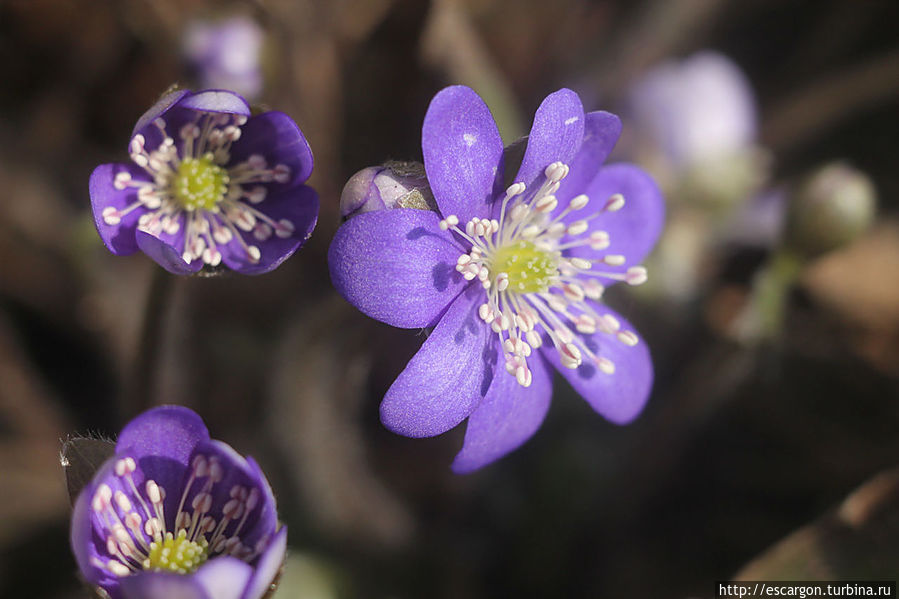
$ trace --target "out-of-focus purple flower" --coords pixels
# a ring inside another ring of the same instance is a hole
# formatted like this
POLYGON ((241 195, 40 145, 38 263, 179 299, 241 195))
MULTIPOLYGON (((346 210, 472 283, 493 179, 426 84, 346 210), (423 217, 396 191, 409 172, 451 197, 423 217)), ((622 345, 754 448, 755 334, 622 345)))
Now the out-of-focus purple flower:
POLYGON ((166 405, 146 412, 128 423, 118 438, 114 456, 104 463, 80 493, 74 507, 71 526, 71 544, 80 570, 87 582, 113 599, 260 599, 268 591, 282 565, 286 547, 286 527, 278 525, 275 500, 265 476, 252 458, 244 458, 223 442, 211 439, 201 418, 189 409, 166 405))
POLYGON ((650 70, 631 88, 630 109, 637 136, 663 153, 667 161, 676 168, 686 168, 742 151, 755 144, 757 132, 757 114, 753 91, 743 72, 727 57, 717 52, 703 51, 689 57, 681 62, 666 62, 650 70))
POLYGON ((539 428, 549 406, 553 366, 603 417, 624 424, 638 415, 647 400, 653 376, 649 350, 625 320, 598 302, 606 286, 622 280, 635 285, 647 279, 645 269, 638 265, 659 236, 664 216, 663 200, 651 178, 637 167, 623 163, 600 167, 620 134, 620 119, 606 112, 584 113, 579 97, 567 88, 549 95, 537 110, 520 169, 511 186, 503 190, 503 145, 489 108, 469 87, 457 86, 444 89, 433 98, 424 121, 422 140, 425 168, 439 212, 407 209, 379 210, 354 216, 340 227, 328 252, 332 281, 343 296, 365 314, 394 326, 407 328, 436 327, 388 391, 380 407, 384 426, 405 436, 422 437, 440 434, 469 418, 464 443, 452 466, 457 473, 475 470, 517 448, 539 428))
POLYGON ((129 255, 140 249, 173 274, 194 274, 206 264, 213 268, 221 264, 244 274, 261 274, 277 267, 308 239, 316 223, 319 202, 315 191, 304 184, 313 169, 313 157, 305 137, 293 120, 284 113, 272 111, 252 116, 245 100, 232 92, 211 90, 194 93, 183 90, 169 93, 140 118, 133 131, 129 147, 132 162, 104 164, 96 168, 90 177, 90 194, 96 227, 105 245, 116 255, 129 255))
POLYGON ((235 16, 220 22, 194 21, 185 30, 183 40, 183 53, 191 68, 196 72, 201 86, 206 88, 229 89, 250 98, 257 98, 262 89, 263 78, 260 66, 260 55, 264 38, 264 31, 255 21, 245 16, 235 16))
POLYGON ((341 215, 345 218, 375 210, 401 208, 436 209, 424 169, 420 163, 405 163, 394 162, 381 166, 364 168, 352 176, 345 185, 341 195, 340 204, 341 215))

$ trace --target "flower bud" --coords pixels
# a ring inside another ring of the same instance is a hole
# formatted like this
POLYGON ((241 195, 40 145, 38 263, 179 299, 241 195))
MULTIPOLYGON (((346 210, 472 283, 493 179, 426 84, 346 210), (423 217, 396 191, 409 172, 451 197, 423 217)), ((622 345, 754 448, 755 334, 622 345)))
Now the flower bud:
POLYGON ((363 213, 381 209, 410 208, 436 211, 437 207, 427 180, 423 165, 415 162, 389 162, 382 166, 364 168, 351 177, 345 185, 341 194, 340 205, 341 214, 344 219, 363 213))
POLYGON ((792 199, 788 211, 785 233, 785 244, 807 257, 813 257, 840 247, 852 241, 865 231, 872 222, 876 209, 876 191, 870 179, 862 172, 844 163, 837 162, 826 166, 813 173, 799 188, 792 199))

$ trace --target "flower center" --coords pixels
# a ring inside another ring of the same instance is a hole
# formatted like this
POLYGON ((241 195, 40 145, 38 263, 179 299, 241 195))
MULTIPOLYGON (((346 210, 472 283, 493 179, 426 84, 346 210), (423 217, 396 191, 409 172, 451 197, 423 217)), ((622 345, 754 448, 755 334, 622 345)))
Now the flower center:
POLYGON ((515 243, 505 245, 497 249, 493 254, 488 269, 495 276, 505 272, 508 277, 508 287, 511 291, 521 293, 543 293, 549 289, 552 279, 558 272, 555 258, 552 253, 537 247, 533 242, 522 240, 515 243))
POLYGON ((603 333, 628 346, 634 346, 639 340, 634 332, 622 329, 620 321, 596 305, 604 290, 601 280, 619 280, 635 286, 647 280, 643 266, 631 266, 621 270, 606 270, 605 267, 624 267, 625 255, 602 253, 611 245, 608 232, 591 227, 592 221, 603 214, 619 211, 626 204, 622 194, 614 194, 593 214, 574 220, 567 215, 583 210, 591 200, 584 193, 575 197, 560 211, 555 193, 570 170, 567 165, 556 161, 544 169, 545 181, 535 191, 526 193, 526 185, 519 182, 507 188, 498 219, 472 217, 461 229, 458 216, 449 215, 438 223, 442 230, 451 230, 471 249, 458 257, 456 269, 468 281, 478 280, 485 290, 485 302, 479 306, 478 315, 499 338, 507 371, 525 388, 532 383, 532 375, 527 362, 528 357, 548 339, 557 353, 563 367, 576 369, 585 362, 607 375, 614 374, 615 364, 603 354, 601 344, 585 342, 585 336, 603 333))
POLYGON ((229 176, 227 170, 216 164, 212 153, 208 153, 198 158, 184 158, 177 168, 172 187, 174 197, 186 211, 193 211, 197 209, 212 210, 225 196, 228 190, 229 176))
POLYGON ((187 538, 187 532, 182 529, 176 538, 169 532, 161 542, 154 541, 150 544, 148 557, 144 563, 145 570, 165 570, 177 573, 184 574, 192 572, 205 562, 208 556, 208 542, 205 537, 200 537, 198 541, 193 541, 187 538))

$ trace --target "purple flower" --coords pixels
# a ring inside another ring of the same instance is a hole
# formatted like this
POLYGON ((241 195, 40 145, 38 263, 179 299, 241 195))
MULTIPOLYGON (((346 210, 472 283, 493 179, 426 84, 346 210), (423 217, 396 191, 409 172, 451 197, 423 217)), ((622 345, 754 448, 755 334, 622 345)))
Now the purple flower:
POLYGON ((264 38, 264 30, 253 20, 243 15, 232 17, 220 22, 194 21, 185 29, 183 41, 183 52, 187 61, 196 72, 203 87, 230 89, 251 98, 258 96, 262 89, 263 80, 260 65, 260 55, 264 38))
POLYGON ((265 476, 252 458, 243 458, 225 443, 211 439, 199 415, 184 407, 166 406, 149 410, 130 422, 119 435, 114 456, 104 463, 77 498, 71 522, 71 544, 83 578, 113 599, 150 599, 176 597, 183 599, 259 599, 267 592, 282 564, 286 547, 286 527, 278 527, 275 500, 265 476))
POLYGON ((169 93, 141 117, 133 130, 129 148, 132 163, 103 164, 96 168, 90 177, 90 192, 95 224, 104 243, 116 255, 129 255, 140 249, 173 274, 194 274, 205 265, 215 267, 221 264, 244 274, 261 274, 277 267, 309 238, 317 220, 318 200, 314 190, 303 184, 312 172, 313 156, 304 135, 290 117, 280 112, 267 112, 252 117, 247 102, 233 92, 210 90, 195 93, 185 90, 169 93))
POLYGON ((757 133, 757 112, 753 90, 743 71, 726 56, 711 50, 694 54, 681 62, 668 61, 650 70, 631 88, 630 107, 638 135, 656 149, 669 164, 676 168, 688 168, 707 161, 720 160, 746 150, 755 144, 757 133))
POLYGON ((647 399, 653 375, 649 352, 626 320, 598 302, 606 286, 622 280, 635 285, 646 279, 646 271, 638 264, 657 240, 663 221, 663 201, 652 179, 637 167, 623 163, 599 168, 620 134, 619 118, 604 112, 584 113, 579 97, 566 88, 548 96, 537 110, 516 182, 503 191, 503 146, 493 118, 483 101, 470 88, 459 86, 443 89, 432 101, 423 125, 423 153, 427 176, 440 211, 401 209, 373 211, 352 217, 339 229, 329 251, 331 277, 339 292, 365 314, 392 325, 407 328, 435 327, 429 337, 388 391, 381 405, 381 419, 387 428, 409 437, 437 436, 469 418, 464 443, 452 466, 456 472, 472 471, 514 450, 536 431, 547 412, 554 366, 596 410, 614 423, 626 423, 638 415, 647 399))

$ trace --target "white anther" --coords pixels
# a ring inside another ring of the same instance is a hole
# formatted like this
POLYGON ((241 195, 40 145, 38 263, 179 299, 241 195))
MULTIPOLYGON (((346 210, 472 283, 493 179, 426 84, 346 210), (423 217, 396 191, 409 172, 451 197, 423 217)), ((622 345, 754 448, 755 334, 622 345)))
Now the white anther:
POLYGON ((106 565, 107 568, 110 572, 119 577, 124 577, 130 575, 131 571, 129 568, 117 560, 109 560, 106 565))
POLYGON ((252 262, 259 262, 261 256, 261 252, 259 248, 255 246, 248 246, 247 251, 248 255, 252 262))
POLYGON ((582 362, 581 351, 572 343, 569 342, 562 345, 559 350, 560 356, 560 360, 563 366, 570 369, 576 369, 582 362))
POLYGON ((562 289, 565 297, 572 301, 576 302, 580 301, 584 299, 585 295, 584 291, 580 285, 573 283, 567 283, 562 285, 562 289))
POLYGON ((124 521, 127 527, 133 530, 138 530, 139 532, 142 523, 142 519, 140 515, 136 512, 129 512, 126 516, 124 521))
POLYGON ((290 167, 285 164, 280 164, 275 166, 274 177, 276 182, 281 183, 287 183, 290 179, 290 167))
POLYGON ((207 458, 203 455, 197 455, 192 462, 192 466, 194 474, 197 478, 205 478, 208 474, 208 462, 207 458))
POLYGON ((471 220, 466 223, 465 230, 466 234, 470 237, 474 237, 476 235, 475 230, 475 224, 474 220, 471 220))
POLYGON ((558 201, 556 197, 551 195, 541 197, 535 204, 536 211, 546 214, 552 212, 558 206, 558 201))
POLYGON ((530 211, 528 207, 524 204, 517 204, 510 210, 509 217, 512 222, 520 222, 526 218, 530 211))
POLYGON ((555 222, 546 227, 545 235, 554 238, 559 238, 565 235, 567 228, 564 222, 555 222))
POLYGON ((471 260, 471 256, 467 254, 463 254, 458 257, 457 262, 458 265, 463 265, 468 264, 471 260))
POLYGON ((637 336, 634 332, 630 331, 620 331, 617 335, 618 340, 625 344, 629 346, 635 346, 639 340, 637 336))
POLYGON ((623 195, 619 193, 616 193, 609 197, 606 203, 604 208, 606 211, 613 212, 620 210, 625 204, 625 199, 623 195))
POLYGON ((208 264, 213 267, 217 266, 221 263, 222 259, 222 254, 216 249, 208 248, 203 251, 202 258, 204 263, 208 264))
POLYGON ((530 370, 525 366, 520 366, 516 369, 515 374, 516 380, 518 384, 524 387, 529 387, 532 382, 532 374, 530 370))
POLYGON ((102 512, 109 507, 112 496, 112 492, 110 487, 104 483, 97 488, 92 501, 92 507, 95 512, 102 512))
POLYGON ((116 491, 115 496, 115 501, 116 503, 122 511, 127 512, 131 510, 131 503, 122 491, 116 491))
POLYGON ((507 273, 500 273, 497 277, 497 291, 501 292, 507 289, 509 285, 509 278, 507 273))
POLYGON ((607 358, 601 357, 596 358, 596 363, 599 369, 606 374, 610 375, 614 374, 615 370, 615 366, 613 362, 607 358))
POLYGON ((249 201, 253 204, 257 204, 261 202, 265 199, 267 192, 266 188, 261 186, 257 186, 249 190, 244 192, 249 201))
POLYGON ((573 321, 578 332, 585 334, 591 334, 595 333, 597 326, 596 320, 588 314, 581 314, 574 318, 573 321))
POLYGON ((122 190, 126 188, 128 183, 131 181, 131 176, 129 172, 125 171, 120 171, 115 175, 114 182, 114 187, 119 190, 122 190))
POLYGON ((491 228, 491 233, 496 233, 499 231, 500 225, 499 221, 495 219, 490 220, 491 228))
POLYGON ((232 125, 228 125, 224 130, 224 136, 231 142, 237 141, 241 135, 241 130, 237 127, 232 125))
POLYGON ((589 202, 589 197, 585 194, 580 194, 571 200, 569 206, 572 211, 577 210, 583 209, 589 202))
POLYGON ((553 310, 557 312, 564 312, 567 307, 567 303, 564 297, 557 294, 550 294, 546 299, 548 306, 553 310))
POLYGON ((194 498, 191 504, 194 510, 200 513, 206 513, 210 511, 212 503, 212 496, 208 493, 199 493, 194 498))
POLYGON ((491 323, 494 317, 492 308, 486 302, 479 307, 478 313, 481 319, 487 323, 491 323))
POLYGON ((241 517, 243 510, 243 503, 237 499, 230 499, 225 505, 222 512, 225 517, 229 519, 234 520, 241 517))
POLYGON ((585 220, 579 220, 570 224, 567 228, 567 234, 571 236, 578 236, 585 232, 588 228, 588 222, 585 220))
POLYGON ((176 524, 175 522, 176 529, 186 529, 190 525, 191 521, 191 516, 186 512, 181 512, 176 519, 176 524))
POLYGON ((224 470, 221 465, 220 460, 216 457, 211 457, 209 463, 209 470, 210 478, 213 482, 217 482, 221 481, 224 475, 224 470))
POLYGON ((595 300, 599 300, 604 292, 605 287, 595 279, 589 279, 583 283, 583 288, 586 296, 591 299, 595 300))
POLYGON ((542 337, 534 330, 530 330, 525 333, 525 337, 529 345, 534 349, 539 348, 542 344, 542 337))
POLYGON ((455 215, 448 215, 445 220, 450 226, 454 226, 458 225, 459 221, 458 217, 455 215))
POLYGON ((627 269, 625 276, 625 281, 630 285, 639 285, 645 283, 648 278, 646 268, 642 266, 634 266, 627 269))
POLYGON ((247 511, 252 511, 258 503, 259 499, 259 492, 257 488, 253 488, 250 492, 246 502, 246 507, 247 511))
POLYGON ((144 149, 145 145, 145 137, 141 134, 137 134, 132 139, 130 143, 129 148, 131 154, 137 154, 141 153, 144 149))
POLYGON ((115 207, 110 206, 103 209, 102 214, 103 219, 106 224, 112 226, 118 225, 121 221, 121 214, 115 207))
POLYGON ((517 182, 509 186, 506 190, 506 196, 513 197, 519 195, 524 192, 526 188, 525 184, 521 182, 517 182))
POLYGON ((162 529, 157 518, 149 518, 144 524, 144 531, 148 536, 153 537, 162 532, 162 529))
POLYGON ((575 268, 581 270, 587 270, 591 269, 592 265, 591 261, 583 258, 573 257, 569 259, 570 265, 575 268))
POLYGON ((253 170, 264 170, 267 168, 267 164, 265 158, 258 154, 254 154, 249 156, 246 162, 253 170))
POLYGON ((610 254, 603 257, 602 260, 605 264, 612 266, 619 266, 624 264, 627 258, 623 255, 617 254, 610 254))
POLYGON ((603 314, 599 319, 601 331, 604 333, 612 334, 621 328, 621 322, 616 318, 610 314, 603 314))
POLYGON ((147 480, 145 485, 145 489, 148 497, 153 504, 157 504, 161 502, 163 497, 162 492, 161 494, 162 489, 156 484, 154 480, 147 480))
POLYGON ((522 238, 527 239, 532 239, 538 235, 541 231, 543 227, 536 225, 528 225, 522 229, 520 234, 522 238))

